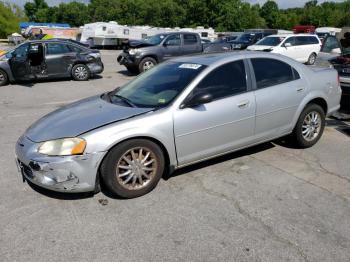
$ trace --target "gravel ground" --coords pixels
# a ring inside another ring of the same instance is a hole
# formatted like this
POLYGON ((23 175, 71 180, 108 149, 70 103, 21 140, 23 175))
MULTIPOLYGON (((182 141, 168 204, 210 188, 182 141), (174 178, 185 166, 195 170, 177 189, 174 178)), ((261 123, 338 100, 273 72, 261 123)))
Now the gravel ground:
POLYGON ((73 101, 110 90, 133 78, 122 67, 116 64, 117 51, 102 51, 106 70, 101 76, 86 82, 76 82, 67 80, 5 86, 0 88, 0 219, 0 261, 199 261, 350 261, 350 138, 345 132, 350 130, 350 122, 329 119, 323 137, 317 145, 307 150, 290 149, 280 142, 268 143, 189 167, 178 171, 169 178, 161 180, 157 188, 146 196, 131 200, 114 199, 103 193, 93 195, 63 195, 31 188, 28 184, 22 182, 14 163, 14 146, 17 139, 31 123, 47 113, 73 101))

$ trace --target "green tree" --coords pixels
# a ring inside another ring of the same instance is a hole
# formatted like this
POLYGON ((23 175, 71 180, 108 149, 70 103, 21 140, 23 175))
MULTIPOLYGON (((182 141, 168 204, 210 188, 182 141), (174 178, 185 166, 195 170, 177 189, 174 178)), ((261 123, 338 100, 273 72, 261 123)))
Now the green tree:
POLYGON ((34 0, 34 2, 28 2, 24 5, 25 13, 29 19, 30 21, 34 21, 36 22, 38 21, 37 14, 39 10, 48 8, 48 4, 44 1, 46 0, 34 0))
POLYGON ((270 28, 278 28, 278 24, 280 13, 278 6, 276 2, 271 0, 268 0, 261 8, 260 13, 261 17, 265 19, 266 23, 266 25, 270 28))
POLYGON ((5 4, 4 3, 0 1, 0 38, 5 38, 10 34, 15 32, 19 32, 19 22, 21 21, 25 21, 26 19, 25 15, 19 7, 15 5, 5 4))

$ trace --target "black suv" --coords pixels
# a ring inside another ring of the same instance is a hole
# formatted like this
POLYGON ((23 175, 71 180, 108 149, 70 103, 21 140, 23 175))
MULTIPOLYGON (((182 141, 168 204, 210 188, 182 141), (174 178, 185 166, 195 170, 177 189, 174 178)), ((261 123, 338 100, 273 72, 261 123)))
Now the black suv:
POLYGON ((238 38, 231 42, 233 51, 234 50, 243 50, 247 48, 247 47, 256 43, 260 40, 265 37, 274 34, 271 32, 249 32, 241 35, 238 38))
POLYGON ((101 58, 100 52, 96 50, 92 50, 81 45, 76 44, 70 41, 58 40, 37 40, 26 42, 0 56, 0 85, 4 85, 10 82, 28 80, 43 79, 62 78, 71 77, 75 80, 80 81, 87 81, 92 75, 102 73, 104 68, 101 58))

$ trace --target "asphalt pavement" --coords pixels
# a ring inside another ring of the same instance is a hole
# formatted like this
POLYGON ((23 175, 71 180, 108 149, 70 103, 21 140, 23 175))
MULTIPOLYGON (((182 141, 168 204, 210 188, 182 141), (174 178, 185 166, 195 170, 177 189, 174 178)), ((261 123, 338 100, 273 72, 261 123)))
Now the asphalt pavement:
POLYGON ((136 199, 124 200, 111 198, 106 192, 95 194, 63 195, 33 188, 22 182, 14 161, 14 149, 16 141, 29 125, 42 116, 70 102, 107 91, 119 86, 133 78, 116 62, 117 51, 102 51, 105 73, 87 82, 75 82, 68 79, 48 82, 14 84, 0 88, 0 261, 142 261, 298 261, 317 262, 324 261, 337 262, 350 261, 350 121, 330 119, 320 142, 312 148, 304 150, 291 148, 281 140, 267 143, 192 166, 178 171, 170 177, 161 180, 156 189, 147 195, 136 199))

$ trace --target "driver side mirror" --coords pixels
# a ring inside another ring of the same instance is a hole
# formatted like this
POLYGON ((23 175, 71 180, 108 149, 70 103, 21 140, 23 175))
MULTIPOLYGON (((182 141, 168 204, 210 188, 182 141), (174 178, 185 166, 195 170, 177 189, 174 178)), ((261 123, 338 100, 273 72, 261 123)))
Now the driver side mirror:
POLYGON ((181 109, 188 108, 192 108, 201 105, 209 103, 213 101, 213 96, 209 93, 200 93, 193 96, 193 97, 183 103, 180 107, 181 109))
POLYGON ((292 47, 291 43, 285 43, 284 46, 285 48, 292 47))

